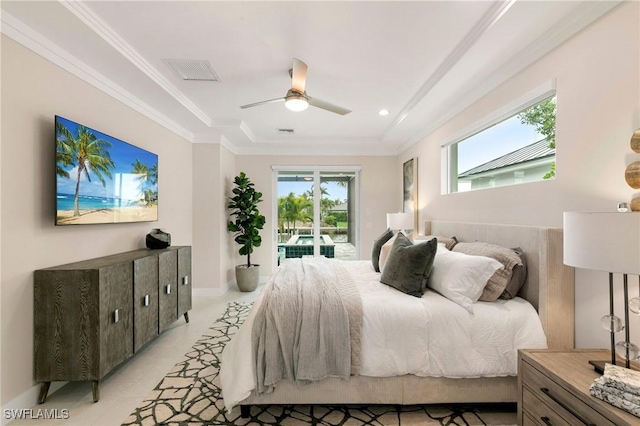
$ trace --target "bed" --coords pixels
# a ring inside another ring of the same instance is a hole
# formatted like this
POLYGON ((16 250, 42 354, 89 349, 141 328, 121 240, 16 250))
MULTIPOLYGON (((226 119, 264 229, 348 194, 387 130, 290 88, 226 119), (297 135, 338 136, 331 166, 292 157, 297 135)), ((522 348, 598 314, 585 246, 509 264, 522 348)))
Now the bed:
MULTIPOLYGON (((271 393, 258 394, 254 391, 247 397, 238 402, 244 414, 251 405, 288 404, 409 404, 511 402, 517 402, 517 376, 505 376, 465 378, 435 377, 422 377, 411 373, 398 376, 388 377, 353 376, 347 381, 332 376, 304 386, 282 379, 271 393)), ((554 349, 572 348, 574 344, 574 302, 573 269, 562 265, 562 229, 508 225, 461 223, 441 221, 425 221, 423 231, 427 235, 456 236, 459 241, 481 241, 507 247, 520 247, 527 257, 528 275, 526 283, 518 295, 529 302, 537 311, 548 347, 554 349)), ((245 350, 238 353, 236 357, 241 358, 251 358, 251 351, 245 350)), ((244 375, 253 374, 243 369, 236 369, 232 374, 244 375)), ((239 375, 233 378, 241 380, 239 375)))

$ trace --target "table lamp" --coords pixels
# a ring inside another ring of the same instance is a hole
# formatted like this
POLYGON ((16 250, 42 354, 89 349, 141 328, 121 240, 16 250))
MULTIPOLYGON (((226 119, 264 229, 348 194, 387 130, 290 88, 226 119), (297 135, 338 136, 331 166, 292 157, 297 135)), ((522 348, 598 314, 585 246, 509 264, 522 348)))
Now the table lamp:
MULTIPOLYGON (((626 367, 630 369, 630 360, 636 360, 640 354, 640 349, 629 341, 629 310, 640 315, 640 298, 628 299, 628 274, 640 275, 640 213, 598 212, 564 212, 564 264, 575 267, 609 272, 609 315, 602 316, 601 323, 611 334, 611 363, 616 364, 616 349, 625 357, 626 367), (624 306, 624 325, 614 312, 614 290, 613 273, 623 274, 624 306), (615 333, 625 330, 625 340, 616 344, 615 333)), ((604 369, 604 361, 590 361, 597 371, 602 373, 604 369)))
POLYGON ((402 231, 406 233, 406 230, 412 229, 414 228, 413 221, 414 218, 413 213, 387 213, 387 227, 393 231, 402 231))

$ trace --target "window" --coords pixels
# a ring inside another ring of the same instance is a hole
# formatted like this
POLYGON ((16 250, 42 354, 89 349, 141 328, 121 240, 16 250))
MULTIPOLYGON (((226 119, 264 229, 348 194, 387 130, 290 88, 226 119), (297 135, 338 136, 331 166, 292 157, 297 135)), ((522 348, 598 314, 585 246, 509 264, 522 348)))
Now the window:
POLYGON ((476 127, 482 129, 457 139, 443 148, 443 153, 447 159, 448 173, 447 192, 451 193, 551 179, 555 179, 555 151, 556 101, 555 93, 550 94, 548 90, 544 95, 536 97, 531 101, 491 121, 487 120, 484 126, 476 127))

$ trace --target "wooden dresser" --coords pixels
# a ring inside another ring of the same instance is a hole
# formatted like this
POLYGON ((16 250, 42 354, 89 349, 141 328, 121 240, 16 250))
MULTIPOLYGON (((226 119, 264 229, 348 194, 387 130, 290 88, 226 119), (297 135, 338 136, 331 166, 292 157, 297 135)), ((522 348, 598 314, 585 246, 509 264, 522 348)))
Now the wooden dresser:
POLYGON ((38 270, 34 273, 34 380, 42 382, 39 400, 40 404, 45 401, 51 381, 92 381, 94 402, 99 400, 99 381, 113 369, 136 353, 182 315, 188 323, 192 301, 191 264, 191 246, 180 246, 157 250, 144 249, 38 270))
POLYGON ((588 362, 592 360, 610 360, 610 352, 606 350, 520 350, 518 364, 518 425, 528 426, 539 425, 543 426, 580 425, 615 426, 640 425, 640 419, 590 395, 589 387, 599 375, 588 362))

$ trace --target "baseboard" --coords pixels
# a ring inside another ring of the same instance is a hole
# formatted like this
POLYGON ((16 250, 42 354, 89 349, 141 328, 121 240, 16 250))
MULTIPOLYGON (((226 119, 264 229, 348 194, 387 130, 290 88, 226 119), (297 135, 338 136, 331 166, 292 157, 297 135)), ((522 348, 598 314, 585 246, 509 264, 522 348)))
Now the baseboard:
MULTIPOLYGON (((237 289, 236 285, 235 280, 231 280, 226 283, 226 285, 221 288, 213 288, 209 287, 203 288, 194 287, 192 290, 192 295, 198 297, 217 297, 222 296, 232 289, 237 289)), ((266 283, 269 280, 270 276, 260 276, 259 280, 259 284, 262 285, 266 283)))
MULTIPOLYGON (((6 418, 7 410, 9 410, 9 414, 12 410, 24 410, 33 408, 38 409, 38 400, 40 389, 40 384, 37 384, 2 406, 2 419, 0 424, 3 426, 8 424, 17 419, 11 418, 6 418)), ((48 397, 68 383, 67 381, 61 381, 57 382, 52 382, 47 395, 48 397)))
POLYGON ((223 295, 230 289, 226 288, 195 288, 195 286, 192 290, 192 295, 195 297, 218 297, 223 295))

